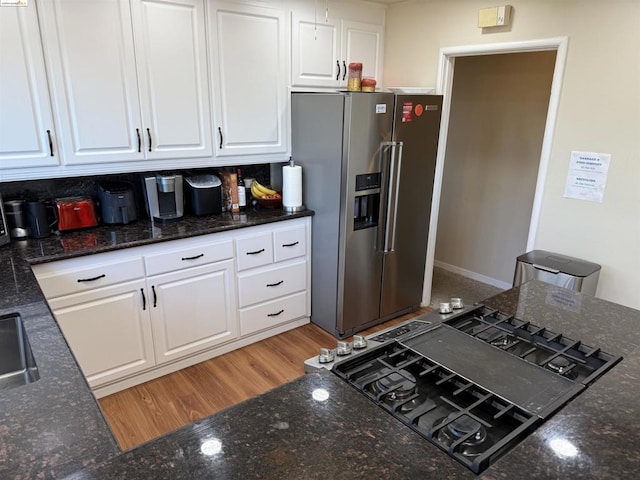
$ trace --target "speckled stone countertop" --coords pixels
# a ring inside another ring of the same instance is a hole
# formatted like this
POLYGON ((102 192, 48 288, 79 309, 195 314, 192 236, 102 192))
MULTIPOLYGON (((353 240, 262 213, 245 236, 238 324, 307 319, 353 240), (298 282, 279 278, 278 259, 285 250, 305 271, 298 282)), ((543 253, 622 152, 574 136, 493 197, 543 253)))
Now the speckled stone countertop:
MULTIPOLYGON (((478 477, 383 411, 330 372, 308 375, 126 452, 118 451, 97 407, 39 293, 28 299, 32 302, 18 305, 26 321, 39 366, 47 374, 38 382, 0 395, 0 478, 41 478, 106 479, 280 479, 372 478, 425 479, 559 479, 633 479, 640 469, 640 428, 640 311, 534 281, 483 301, 487 305, 624 357, 623 360, 478 477)), ((15 270, 3 270, 0 278, 11 296, 11 280, 38 289, 26 266, 4 255, 3 266, 15 270)), ((61 258, 54 251, 37 258, 61 258)), ((179 233, 171 232, 171 238, 179 238, 179 233)))
POLYGON ((182 221, 168 224, 155 224, 144 219, 125 226, 104 226, 37 239, 14 241, 0 248, 0 317, 17 314, 21 317, 40 375, 39 380, 22 387, 0 391, 0 479, 61 478, 91 464, 101 462, 121 453, 88 386, 53 317, 31 270, 30 264, 50 261, 246 227, 313 215, 313 210, 289 214, 279 210, 250 210, 240 215, 225 214, 200 218, 185 216, 182 221))

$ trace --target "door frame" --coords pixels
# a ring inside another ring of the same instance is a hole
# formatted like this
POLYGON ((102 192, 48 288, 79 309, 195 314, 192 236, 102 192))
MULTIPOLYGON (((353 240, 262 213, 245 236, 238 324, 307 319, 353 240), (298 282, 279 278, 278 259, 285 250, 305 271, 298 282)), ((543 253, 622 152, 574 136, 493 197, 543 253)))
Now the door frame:
POLYGON ((436 242, 437 228, 449 123, 455 63, 455 57, 543 51, 556 51, 556 57, 541 152, 527 242, 527 252, 534 248, 537 232, 542 201, 555 128, 568 46, 568 36, 543 39, 512 42, 446 47, 440 48, 436 92, 443 95, 443 103, 432 202, 426 258, 422 300, 422 306, 430 305, 436 242))

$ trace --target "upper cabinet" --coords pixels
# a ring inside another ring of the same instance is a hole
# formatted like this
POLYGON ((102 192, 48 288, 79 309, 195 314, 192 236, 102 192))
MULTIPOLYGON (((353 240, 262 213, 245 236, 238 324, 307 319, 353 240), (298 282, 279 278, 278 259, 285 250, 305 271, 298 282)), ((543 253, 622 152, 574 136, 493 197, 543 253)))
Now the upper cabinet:
POLYGON ((379 87, 382 83, 382 65, 384 22, 384 10, 378 8, 343 2, 323 2, 319 3, 303 3, 293 8, 291 17, 292 41, 291 47, 292 53, 292 86, 342 88, 347 86, 349 62, 363 63, 363 77, 376 78, 379 87))
POLYGON ((235 163, 232 156, 280 154, 282 159, 288 148, 288 128, 289 122, 287 74, 288 70, 286 24, 284 10, 237 3, 211 1, 208 6, 208 21, 213 91, 214 131, 217 136, 215 144, 215 154, 221 164, 235 163))
POLYGON ((54 106, 56 111, 65 163, 69 165, 174 158, 204 157, 212 154, 206 53, 204 0, 102 0, 87 2, 68 0, 47 0, 40 3, 44 43, 49 64, 54 106))
POLYGON ((0 121, 0 181, 4 179, 4 169, 57 165, 61 162, 57 149, 52 112, 50 103, 35 2, 25 7, 0 7, 0 121))

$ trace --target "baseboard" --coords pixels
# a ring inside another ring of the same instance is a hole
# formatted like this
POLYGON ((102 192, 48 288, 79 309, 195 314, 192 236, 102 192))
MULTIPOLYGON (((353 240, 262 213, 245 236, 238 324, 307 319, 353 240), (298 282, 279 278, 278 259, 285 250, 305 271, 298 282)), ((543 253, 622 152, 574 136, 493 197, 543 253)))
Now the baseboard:
POLYGON ((441 268, 450 272, 458 274, 470 279, 494 286, 501 289, 506 290, 512 288, 512 284, 474 272, 449 264, 436 260, 434 262, 434 266, 441 268))

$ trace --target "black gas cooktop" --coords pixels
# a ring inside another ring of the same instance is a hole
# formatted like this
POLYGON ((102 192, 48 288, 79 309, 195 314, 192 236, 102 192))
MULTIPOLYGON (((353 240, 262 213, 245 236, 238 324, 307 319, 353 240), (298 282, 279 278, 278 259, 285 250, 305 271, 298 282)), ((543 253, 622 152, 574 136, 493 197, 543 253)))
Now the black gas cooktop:
POLYGON ((393 335, 383 344, 335 364, 333 371, 396 418, 476 473, 482 471, 623 358, 610 355, 598 349, 481 305, 453 316, 426 330, 411 330, 398 336, 393 335))

